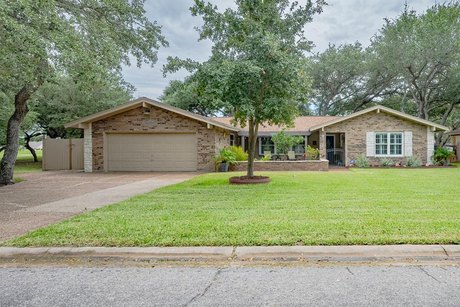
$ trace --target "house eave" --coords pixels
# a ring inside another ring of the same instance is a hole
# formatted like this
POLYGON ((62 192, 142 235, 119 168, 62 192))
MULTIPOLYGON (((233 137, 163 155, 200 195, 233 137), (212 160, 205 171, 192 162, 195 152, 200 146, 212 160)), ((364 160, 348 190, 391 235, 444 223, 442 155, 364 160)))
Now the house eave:
POLYGON ((369 113, 374 111, 378 113, 382 111, 395 116, 398 117, 427 126, 432 127, 433 131, 438 132, 440 131, 445 132, 449 131, 449 128, 445 126, 437 124, 433 122, 426 120, 394 110, 383 106, 377 105, 378 106, 371 107, 367 109, 353 113, 347 116, 333 120, 324 124, 319 125, 311 127, 310 131, 322 130, 326 127, 357 117, 361 115, 369 113))
MULTIPOLYGON (((303 130, 305 131, 286 131, 284 132, 288 135, 294 135, 307 136, 311 135, 311 132, 309 131, 303 130)), ((272 136, 280 132, 281 132, 281 130, 279 131, 266 131, 258 132, 258 136, 261 137, 272 136)), ((239 131, 238 134, 240 136, 248 137, 249 135, 249 131, 241 130, 243 131, 239 131)))
POLYGON ((134 100, 120 106, 93 114, 76 120, 68 123, 63 126, 66 128, 73 128, 82 129, 83 125, 106 118, 111 116, 116 115, 141 106, 146 107, 151 106, 156 107, 181 115, 207 124, 207 127, 217 127, 234 132, 240 131, 239 128, 218 122, 206 117, 162 103, 146 97, 141 97, 141 98, 134 100))

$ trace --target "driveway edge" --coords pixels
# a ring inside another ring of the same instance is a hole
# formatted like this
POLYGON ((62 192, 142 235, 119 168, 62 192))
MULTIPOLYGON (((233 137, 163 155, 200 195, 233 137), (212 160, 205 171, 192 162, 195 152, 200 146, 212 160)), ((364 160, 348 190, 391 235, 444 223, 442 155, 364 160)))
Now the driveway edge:
POLYGON ((349 262, 398 261, 416 261, 420 260, 460 262, 460 245, 385 245, 383 246, 282 246, 252 247, 248 246, 238 247, 115 247, 55 247, 45 248, 41 247, 33 248, 0 247, 0 261, 7 261, 17 259, 36 259, 47 260, 70 258, 131 260, 174 261, 233 261, 237 262, 264 261, 286 262, 291 261, 316 261, 349 262))

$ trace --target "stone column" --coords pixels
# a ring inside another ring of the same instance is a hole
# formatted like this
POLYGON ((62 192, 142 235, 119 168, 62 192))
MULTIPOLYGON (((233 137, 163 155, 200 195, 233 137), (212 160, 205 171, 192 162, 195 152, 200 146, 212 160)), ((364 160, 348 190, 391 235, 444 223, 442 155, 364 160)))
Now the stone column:
POLYGON ((321 129, 319 132, 319 144, 320 158, 322 159, 326 159, 327 154, 326 143, 326 133, 325 131, 321 129))
POLYGON ((85 126, 84 133, 84 171, 87 172, 91 172, 93 171, 92 150, 92 126, 90 122, 86 128, 85 126))

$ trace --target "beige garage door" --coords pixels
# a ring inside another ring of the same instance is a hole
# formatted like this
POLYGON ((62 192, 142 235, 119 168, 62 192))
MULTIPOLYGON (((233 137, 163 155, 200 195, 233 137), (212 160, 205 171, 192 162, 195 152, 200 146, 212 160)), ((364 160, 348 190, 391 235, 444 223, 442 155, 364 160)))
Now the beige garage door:
POLYGON ((107 134, 107 171, 197 171, 197 143, 195 134, 107 134))

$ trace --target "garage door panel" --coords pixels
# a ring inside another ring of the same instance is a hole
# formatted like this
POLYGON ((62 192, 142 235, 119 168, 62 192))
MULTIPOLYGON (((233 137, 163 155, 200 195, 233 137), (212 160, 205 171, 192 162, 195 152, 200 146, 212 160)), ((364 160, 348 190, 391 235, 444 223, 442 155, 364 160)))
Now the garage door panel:
POLYGON ((107 134, 107 162, 109 171, 197 171, 197 143, 195 134, 107 134))

